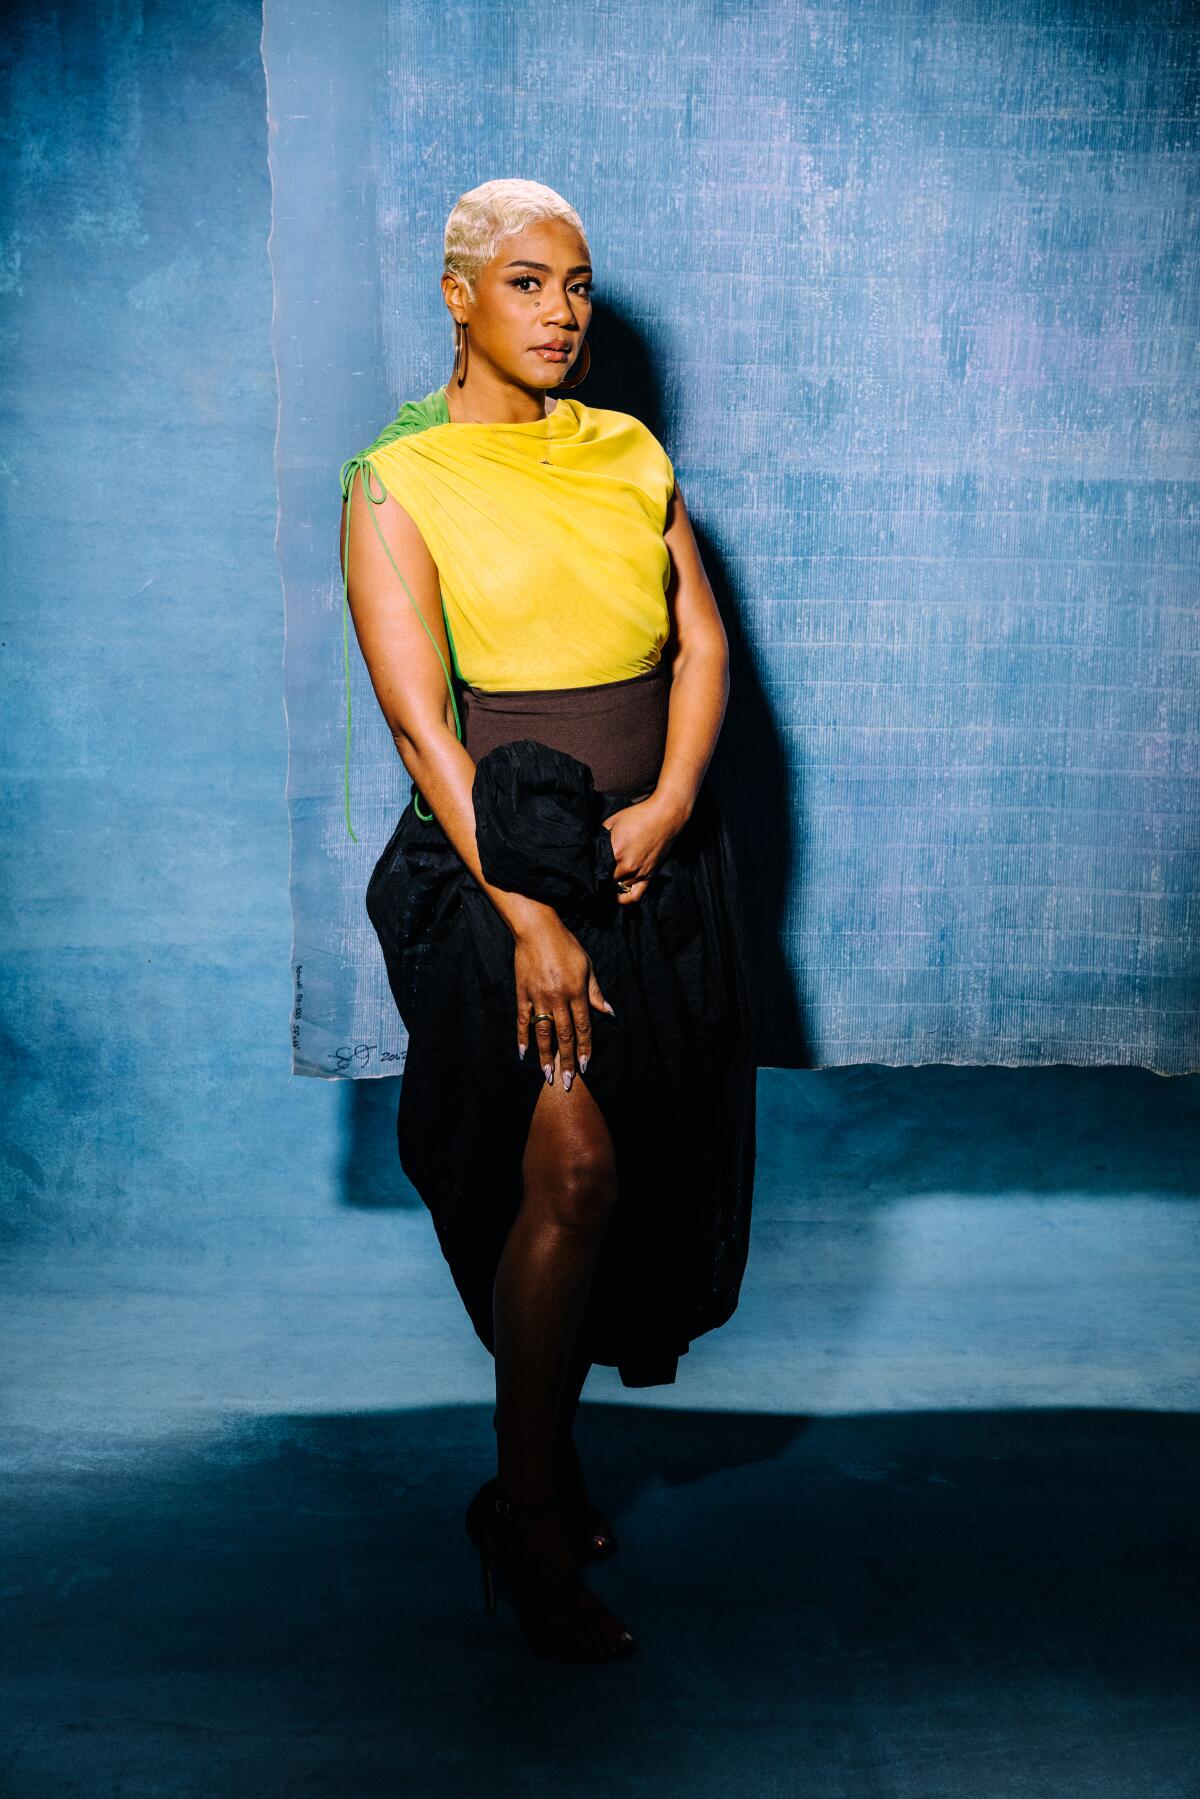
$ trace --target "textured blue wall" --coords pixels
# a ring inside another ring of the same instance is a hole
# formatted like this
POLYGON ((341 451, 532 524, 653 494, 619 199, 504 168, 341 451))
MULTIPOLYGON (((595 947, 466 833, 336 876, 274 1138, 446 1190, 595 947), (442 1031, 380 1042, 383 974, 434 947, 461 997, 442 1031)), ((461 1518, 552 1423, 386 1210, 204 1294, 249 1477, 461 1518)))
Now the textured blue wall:
MULTIPOLYGON (((257 1250, 332 1260, 348 1239, 383 1257, 391 1240, 380 1206, 417 1203, 395 1169, 395 1083, 289 1080, 287 733, 280 697, 284 614, 272 541, 276 516, 268 130, 257 4, 33 6, 22 9, 10 8, 2 93, 7 173, 0 190, 5 616, 2 1007, 5 1026, 2 1239, 48 1257, 133 1243, 231 1270, 257 1250)), ((321 581, 330 593, 333 760, 341 754, 340 648, 329 532, 330 458, 363 435, 388 401, 374 229, 355 263, 351 224, 327 241, 313 223, 310 287, 337 261, 364 284, 330 323, 359 353, 343 383, 314 368, 309 392, 321 581)), ((1075 1145, 1098 1144, 1088 1165, 1055 1170, 1053 1129, 1037 1136, 1043 1180, 1087 1188, 1092 1165, 1130 1170, 1160 1134, 1181 1166, 1181 1132, 1138 1087, 1137 1155, 1121 1157, 1118 1107, 1051 1086, 1044 1105, 1075 1145)), ((423 306, 421 380, 441 377, 433 204, 419 188, 412 203, 427 207, 428 273, 407 259, 398 306, 423 306)), ((1187 434, 1189 316, 1181 296, 1171 350, 1180 372, 1159 410, 1187 434)), ((363 189, 365 165, 351 144, 327 167, 349 221, 363 189)), ((1143 950, 1149 966, 1160 953, 1151 924, 1166 916, 1179 859, 1163 858, 1143 950)), ((880 1113, 922 1118, 920 1087, 872 1082, 880 1113)), ((704 504, 714 567, 741 554, 715 502, 704 504)), ((881 1156, 893 1186, 919 1177, 920 1140, 881 1156)), ((634 327, 607 316, 611 360, 638 367, 634 327)), ((332 56, 323 82, 348 117, 352 75, 332 56)), ((749 371, 773 407, 794 405, 795 382, 749 371)), ((1173 546, 1161 532, 1163 581, 1184 558, 1182 511, 1173 546)), ((1174 123, 1176 181, 1186 181, 1191 125, 1174 123)), ((1161 627, 1131 590, 1123 616, 1147 632, 1161 627)), ((1181 33, 1160 42, 1163 71, 1195 40, 1181 33)), ((993 1117, 993 1087, 981 1084, 971 1105, 981 1121, 993 1117)), ((1026 1136, 1026 1124, 1001 1109, 994 1128, 1026 1136)), ((682 316, 694 275, 670 284, 682 316)), ((1170 350, 1166 338, 1142 349, 1159 367, 1170 350)), ((436 104, 410 75, 409 103, 436 104)), ((1146 1218, 1133 1210, 1127 1228, 1141 1239, 1146 1218)), ((744 593, 726 615, 737 635, 744 593)), ((749 478, 711 486, 718 499, 749 478)), ((330 11, 332 41, 350 41, 330 11)))
MULTIPOLYGON (((402 1766, 412 1790, 453 1790, 455 1772, 425 1726, 449 1714, 396 1653, 396 1618, 429 1616, 452 1649, 476 1588, 442 1526, 493 1451, 491 1370, 395 1154, 396 1081, 291 1079, 284 619, 277 563, 266 99, 256 5, 31 5, 9 10, 0 260, 5 511, 4 926, 0 941, 5 1116, 0 1131, 0 1462, 11 1519, 0 1708, 21 1722, 5 1744, 4 1793, 391 1791, 402 1766)), ((1172 1419, 1095 1421, 1103 1408, 1195 1413, 1196 1143, 1200 1078, 1160 1081, 1137 1069, 880 1069, 869 1066, 759 1078, 759 1183, 746 1294, 729 1326, 692 1347, 680 1384, 634 1406, 609 1368, 588 1381, 589 1420, 640 1545, 716 1542, 732 1508, 758 1544, 792 1549, 794 1500, 837 1522, 857 1577, 836 1584, 864 1659, 860 1589, 888 1547, 877 1517, 890 1518, 912 1570, 922 1652, 946 1642, 915 1781, 952 1765, 937 1727, 949 1690, 976 1768, 1027 1767, 1016 1687, 1006 1681, 1007 1739, 955 1603, 950 1634, 932 1638, 912 1496, 944 1533, 946 1494, 975 1531, 973 1465, 1003 1501, 1044 1484, 1051 1522, 1068 1516, 1081 1443, 1104 1445, 1110 1471, 1152 1442, 1167 1473, 1152 1518, 1174 1518, 1172 1419), (1011 1428, 986 1413, 1081 1406, 1089 1416, 1011 1428), (919 1409, 985 1414, 941 1426, 872 1416, 919 1409), (789 1443, 818 1444, 815 1464, 789 1459, 789 1443)), ((288 347, 292 300, 317 292, 345 349, 308 375, 311 465, 281 468, 283 504, 310 479, 333 697, 328 739, 338 769, 340 678, 331 546, 331 460, 378 418, 393 324, 378 302, 377 234, 353 236, 364 165, 346 151, 325 168, 345 207, 309 220, 308 278, 277 298, 277 343, 288 347)), ((698 1732, 674 1663, 653 1733, 642 1688, 625 1703, 634 1780, 669 1764, 691 1792, 714 1791, 750 1739, 760 1767, 788 1765, 787 1718, 813 1718, 808 1638, 774 1738, 762 1738, 763 1692, 784 1693, 774 1647, 742 1670, 748 1731, 698 1732)), ((874 1741, 912 1740, 912 1679, 890 1630, 864 1681, 838 1654, 815 1742, 837 1744, 830 1783, 846 1780, 846 1679, 874 1741)), ((735 567, 769 473, 702 473, 712 568, 735 567)), ((1059 1662, 1072 1756, 1093 1695, 1112 1712, 1114 1658, 1080 1662, 1095 1611, 1090 1590, 1059 1662)), ((1146 1613, 1137 1717, 1096 1782, 1117 1792, 1149 1726, 1141 1699, 1172 1645, 1146 1613)), ((416 267, 397 303, 429 307, 421 379, 433 385, 440 321, 416 267)), ((350 113, 354 71, 332 53, 312 101, 350 113)), ((819 1619, 819 1661, 838 1616, 788 1588, 774 1610, 819 1619)), ((639 368, 638 331, 610 312, 610 365, 639 368)), ((733 617, 764 581, 811 581, 793 563, 724 594, 733 617)), ((603 1768, 611 1718, 575 1720, 603 1768)), ((746 632, 785 624, 788 612, 749 612, 746 632)), ((771 408, 799 406, 796 380, 780 381, 771 408)), ((476 1664, 495 1710, 495 1663, 476 1664)), ((435 112, 400 64, 397 85, 435 112)))
POLYGON ((342 644, 335 538, 337 463, 449 372, 449 329, 438 285, 442 223, 457 194, 485 177, 519 172, 548 181, 576 202, 589 229, 600 302, 585 400, 640 412, 666 441, 698 528, 734 648, 733 698, 713 775, 734 821, 754 940, 762 1062, 1134 1063, 1176 1072, 1200 1062, 1197 915, 1196 321, 1197 29, 1183 5, 921 4, 609 5, 603 45, 585 8, 478 0, 454 7, 268 0, 265 49, 272 100, 283 564, 288 603, 299 1072, 377 1075, 401 1066, 404 1046, 360 896, 409 790, 356 651, 353 845, 343 825, 342 644))

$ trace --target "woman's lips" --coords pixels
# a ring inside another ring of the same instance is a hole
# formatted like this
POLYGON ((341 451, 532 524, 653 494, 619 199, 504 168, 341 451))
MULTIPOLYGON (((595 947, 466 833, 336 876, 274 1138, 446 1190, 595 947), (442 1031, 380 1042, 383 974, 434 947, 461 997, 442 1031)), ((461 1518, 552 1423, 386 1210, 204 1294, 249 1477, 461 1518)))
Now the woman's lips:
POLYGON ((541 356, 544 360, 561 363, 567 362, 570 354, 569 350, 558 350, 535 347, 532 352, 541 356))

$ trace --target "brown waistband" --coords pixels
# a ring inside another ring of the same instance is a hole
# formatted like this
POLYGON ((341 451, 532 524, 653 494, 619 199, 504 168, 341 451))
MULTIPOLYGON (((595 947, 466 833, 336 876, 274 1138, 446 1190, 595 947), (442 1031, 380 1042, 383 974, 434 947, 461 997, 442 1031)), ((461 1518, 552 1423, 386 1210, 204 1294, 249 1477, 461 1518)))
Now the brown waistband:
POLYGON ((667 663, 661 662, 638 675, 606 683, 554 689, 486 691, 466 684, 463 694, 464 745, 475 761, 499 744, 528 737, 572 755, 591 767, 595 789, 642 796, 656 785, 666 741, 670 681, 667 663))

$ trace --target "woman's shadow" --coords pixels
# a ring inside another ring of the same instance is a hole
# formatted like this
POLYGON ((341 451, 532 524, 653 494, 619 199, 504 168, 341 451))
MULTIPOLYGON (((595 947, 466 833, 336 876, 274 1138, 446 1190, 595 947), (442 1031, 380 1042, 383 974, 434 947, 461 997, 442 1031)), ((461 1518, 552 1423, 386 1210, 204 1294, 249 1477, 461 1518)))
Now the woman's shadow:
MULTIPOLYGON (((744 625, 753 597, 739 592, 730 568, 734 560, 715 528, 706 522, 705 480, 677 469, 680 487, 729 642, 730 695, 723 725, 707 775, 730 832, 748 944, 759 1066, 811 1067, 809 1038, 800 987, 786 956, 783 922, 794 908, 796 883, 804 879, 797 846, 804 841, 802 772, 788 762, 783 734, 774 715, 744 625)), ((584 396, 589 406, 627 412, 642 420, 671 451, 674 435, 651 353, 644 339, 619 315, 598 305, 587 338, 594 354, 584 396)), ((724 461, 716 476, 726 491, 737 483, 740 473, 724 461)))

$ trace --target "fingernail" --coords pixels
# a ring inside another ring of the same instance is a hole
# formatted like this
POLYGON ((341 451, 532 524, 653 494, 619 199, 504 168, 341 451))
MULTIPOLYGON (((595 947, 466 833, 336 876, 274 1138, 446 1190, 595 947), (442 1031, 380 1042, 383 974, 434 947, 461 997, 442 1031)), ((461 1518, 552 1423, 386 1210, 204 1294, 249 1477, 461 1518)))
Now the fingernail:
POLYGON ((585 1073, 590 1059, 589 1054, 581 1054, 579 1068, 580 1073, 585 1073))
POLYGON ((611 1015, 615 1017, 615 1013, 610 1003, 606 1001, 603 1008, 611 1015))
POLYGON ((565 1091, 569 1091, 574 1077, 573 1071, 563 1071, 563 1083, 565 1091))
POLYGON ((543 1070, 547 1085, 552 1084, 553 1074, 553 1064, 543 1064, 543 1070))
POLYGON ((518 1051, 520 1059, 524 1059, 528 1045, 521 1042, 518 1046, 518 1051))

